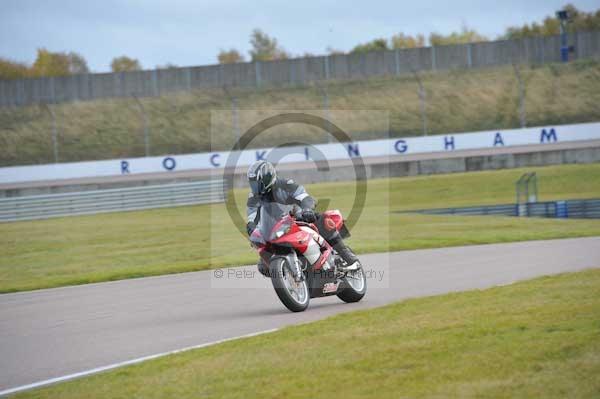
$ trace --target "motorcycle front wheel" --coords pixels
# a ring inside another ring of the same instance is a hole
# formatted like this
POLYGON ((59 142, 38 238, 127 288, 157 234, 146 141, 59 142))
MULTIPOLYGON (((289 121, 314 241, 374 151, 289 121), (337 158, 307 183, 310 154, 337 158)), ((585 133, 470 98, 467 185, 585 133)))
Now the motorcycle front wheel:
POLYGON ((270 266, 271 281, 277 295, 283 304, 292 312, 300 312, 305 310, 308 306, 310 298, 306 278, 299 282, 295 280, 292 267, 286 259, 282 258, 277 258, 271 261, 270 266))

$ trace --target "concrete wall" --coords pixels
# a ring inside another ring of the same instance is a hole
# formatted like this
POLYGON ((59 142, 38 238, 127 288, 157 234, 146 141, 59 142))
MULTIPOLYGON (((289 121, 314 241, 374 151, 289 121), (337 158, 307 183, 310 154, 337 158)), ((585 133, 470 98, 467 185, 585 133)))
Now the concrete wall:
MULTIPOLYGON (((515 63, 532 64, 541 64, 560 61, 560 36, 549 36, 511 40, 422 48, 300 58, 280 61, 216 65, 121 73, 88 74, 59 77, 12 80, 0 80, 0 106, 18 106, 41 103, 50 103, 136 96, 142 97, 155 96, 171 92, 206 88, 279 86, 304 85, 314 81, 327 80, 359 79, 367 77, 409 74, 413 71, 431 71, 461 68, 475 68, 504 65, 515 63)), ((600 32, 579 32, 570 35, 569 42, 576 48, 570 59, 600 57, 600 32)))
MULTIPOLYGON (((398 156, 389 158, 388 162, 365 162, 366 174, 368 179, 477 171, 527 167, 536 167, 563 164, 584 164, 600 162, 600 145, 587 148, 579 148, 479 156, 456 156, 449 158, 414 160, 403 160, 398 156)), ((0 190, 0 197, 11 197, 27 195, 35 195, 114 188, 196 181, 223 177, 213 171, 209 173, 202 173, 188 174, 184 176, 169 176, 161 178, 153 178, 122 181, 112 181, 92 183, 73 183, 69 184, 59 183, 49 184, 41 186, 21 187, 0 190)), ((314 168, 303 169, 286 166, 282 167, 281 174, 288 178, 292 178, 304 184, 323 182, 352 181, 356 178, 350 161, 336 164, 327 171, 318 171, 314 168)), ((245 169, 242 168, 236 172, 234 179, 234 187, 247 187, 245 169)))

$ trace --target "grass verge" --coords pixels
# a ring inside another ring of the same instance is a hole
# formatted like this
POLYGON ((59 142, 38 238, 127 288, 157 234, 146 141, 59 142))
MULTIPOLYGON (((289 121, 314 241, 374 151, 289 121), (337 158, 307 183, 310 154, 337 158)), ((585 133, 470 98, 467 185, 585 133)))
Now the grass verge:
MULTIPOLYGON (((256 253, 249 247, 246 237, 236 229, 222 204, 214 205, 151 210, 0 224, 0 293, 198 270, 237 264, 249 264, 256 261, 256 253)), ((392 213, 401 210, 514 202, 514 183, 525 169, 374 180, 368 181, 365 207, 349 241, 355 250, 360 253, 478 244, 600 235, 600 220, 571 220, 476 216, 440 216, 392 213)), ((600 197, 600 164, 568 165, 537 168, 541 200, 600 197)), ((354 183, 327 183, 307 186, 309 192, 322 201, 329 199, 331 206, 348 215, 354 201, 354 183)), ((245 206, 246 190, 237 190, 235 194, 241 209, 245 206)))
POLYGON ((231 398, 318 398, 457 397, 592 398, 600 395, 600 269, 542 278, 503 287, 409 300, 377 309, 347 313, 309 324, 291 327, 266 335, 240 340, 147 362, 98 375, 20 394, 16 398, 166 398, 226 397, 231 398))

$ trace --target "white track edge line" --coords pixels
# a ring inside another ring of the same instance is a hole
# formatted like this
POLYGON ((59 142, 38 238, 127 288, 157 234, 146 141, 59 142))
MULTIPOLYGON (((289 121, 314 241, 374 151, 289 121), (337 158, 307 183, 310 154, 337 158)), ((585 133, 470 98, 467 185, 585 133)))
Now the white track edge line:
POLYGON ((10 395, 14 393, 70 380, 102 372, 159 358, 188 351, 207 347, 227 342, 274 332, 279 330, 279 328, 274 328, 233 337, 182 348, 170 351, 146 356, 104 366, 91 369, 63 376, 40 381, 29 384, 7 389, 0 392, 0 396, 10 395))

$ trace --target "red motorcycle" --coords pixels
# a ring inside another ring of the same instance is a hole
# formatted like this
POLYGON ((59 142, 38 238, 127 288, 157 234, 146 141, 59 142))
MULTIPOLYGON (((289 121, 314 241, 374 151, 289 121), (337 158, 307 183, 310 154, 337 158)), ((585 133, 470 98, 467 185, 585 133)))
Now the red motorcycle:
MULTIPOLYGON (((282 303, 290 310, 294 312, 304 311, 308 306, 311 298, 337 295, 343 302, 359 302, 367 292, 366 276, 360 263, 351 270, 347 270, 347 265, 343 260, 319 233, 315 224, 302 221, 298 208, 271 202, 260 205, 260 221, 250 238, 251 244, 258 249, 259 254, 264 263, 269 266, 269 273, 274 289, 282 303)), ((339 210, 330 210, 323 213, 325 228, 338 230, 343 239, 349 235, 339 210)))

